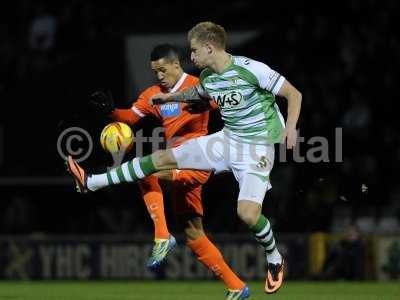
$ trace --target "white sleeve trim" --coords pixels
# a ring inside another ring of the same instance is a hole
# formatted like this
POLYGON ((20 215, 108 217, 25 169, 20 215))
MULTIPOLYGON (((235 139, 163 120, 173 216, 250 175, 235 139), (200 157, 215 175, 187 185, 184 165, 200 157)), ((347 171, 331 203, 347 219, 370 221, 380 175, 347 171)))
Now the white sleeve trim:
POLYGON ((131 107, 133 108, 131 108, 133 112, 137 114, 137 115, 141 117, 145 117, 145 113, 144 115, 139 109, 134 106, 131 107))
POLYGON ((280 76, 274 87, 271 92, 275 95, 277 95, 279 92, 285 80, 285 77, 284 76, 280 76))

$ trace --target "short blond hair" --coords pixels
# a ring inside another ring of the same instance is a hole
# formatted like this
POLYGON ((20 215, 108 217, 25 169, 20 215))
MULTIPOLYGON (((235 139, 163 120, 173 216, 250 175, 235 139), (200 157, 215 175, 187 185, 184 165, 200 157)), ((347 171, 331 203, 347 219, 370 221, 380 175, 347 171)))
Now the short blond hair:
POLYGON ((199 23, 192 28, 188 33, 188 37, 189 43, 193 39, 202 43, 208 42, 212 44, 216 47, 225 50, 226 46, 227 38, 227 34, 224 28, 220 25, 207 21, 209 22, 203 22, 199 23))

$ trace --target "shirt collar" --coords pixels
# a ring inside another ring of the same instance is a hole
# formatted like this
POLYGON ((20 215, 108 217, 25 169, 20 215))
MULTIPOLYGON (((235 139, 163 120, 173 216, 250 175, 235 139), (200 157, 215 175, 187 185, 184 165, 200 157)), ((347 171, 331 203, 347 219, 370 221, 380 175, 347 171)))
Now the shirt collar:
POLYGON ((181 77, 178 81, 169 91, 169 93, 173 93, 177 91, 182 85, 186 78, 188 74, 184 73, 183 73, 181 77))

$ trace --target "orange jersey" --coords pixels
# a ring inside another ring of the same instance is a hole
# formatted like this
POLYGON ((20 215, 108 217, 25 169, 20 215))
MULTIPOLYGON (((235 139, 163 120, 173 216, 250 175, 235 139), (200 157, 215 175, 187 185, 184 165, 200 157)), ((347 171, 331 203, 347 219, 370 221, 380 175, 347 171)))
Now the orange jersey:
MULTIPOLYGON (((160 85, 155 85, 150 87, 140 94, 136 102, 133 103, 132 110, 136 115, 138 120, 147 115, 153 115, 160 119, 165 130, 165 135, 167 140, 174 138, 178 138, 180 139, 173 143, 173 147, 180 145, 185 141, 192 138, 202 136, 208 133, 207 129, 209 117, 209 113, 208 111, 198 114, 192 114, 185 110, 186 103, 175 103, 173 102, 160 105, 150 105, 149 101, 155 94, 168 92, 160 85)), ((187 88, 191 86, 195 86, 198 82, 198 78, 184 73, 182 77, 170 92, 176 92, 187 88)))
MULTIPOLYGON (((192 114, 185 110, 187 104, 183 103, 169 103, 153 106, 148 103, 151 97, 159 93, 174 92, 179 91, 198 84, 198 78, 187 74, 183 74, 182 78, 178 81, 176 85, 169 91, 160 85, 155 85, 150 87, 141 93, 137 100, 132 105, 131 109, 115 109, 111 116, 114 120, 124 122, 128 124, 133 125, 143 117, 150 115, 157 117, 162 122, 167 140, 174 138, 181 138, 170 145, 175 147, 192 138, 206 135, 208 132, 209 111, 197 114, 192 114)), ((174 191, 174 209, 177 214, 192 213, 203 215, 203 207, 201 201, 201 185, 205 183, 211 173, 206 171, 184 170, 180 171, 174 170, 173 175, 174 191)), ((161 191, 158 180, 155 176, 151 176, 140 181, 139 185, 143 195, 153 191, 161 191)), ((213 100, 210 109, 218 108, 213 100)))

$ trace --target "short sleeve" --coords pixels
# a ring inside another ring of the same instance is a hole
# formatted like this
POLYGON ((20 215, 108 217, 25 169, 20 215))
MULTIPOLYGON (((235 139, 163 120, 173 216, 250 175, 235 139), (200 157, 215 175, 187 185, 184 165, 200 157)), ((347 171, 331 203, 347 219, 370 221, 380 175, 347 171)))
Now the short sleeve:
POLYGON ((140 117, 144 117, 148 115, 153 115, 157 117, 159 117, 158 111, 157 111, 156 107, 155 107, 148 103, 150 99, 156 92, 151 89, 147 89, 142 93, 139 96, 136 102, 133 103, 131 108, 133 112, 139 116, 140 117))
POLYGON ((276 95, 279 91, 284 82, 285 78, 277 72, 272 69, 267 65, 261 62, 250 59, 249 58, 241 57, 239 60, 239 66, 243 67, 252 73, 256 78, 260 87, 276 95))

